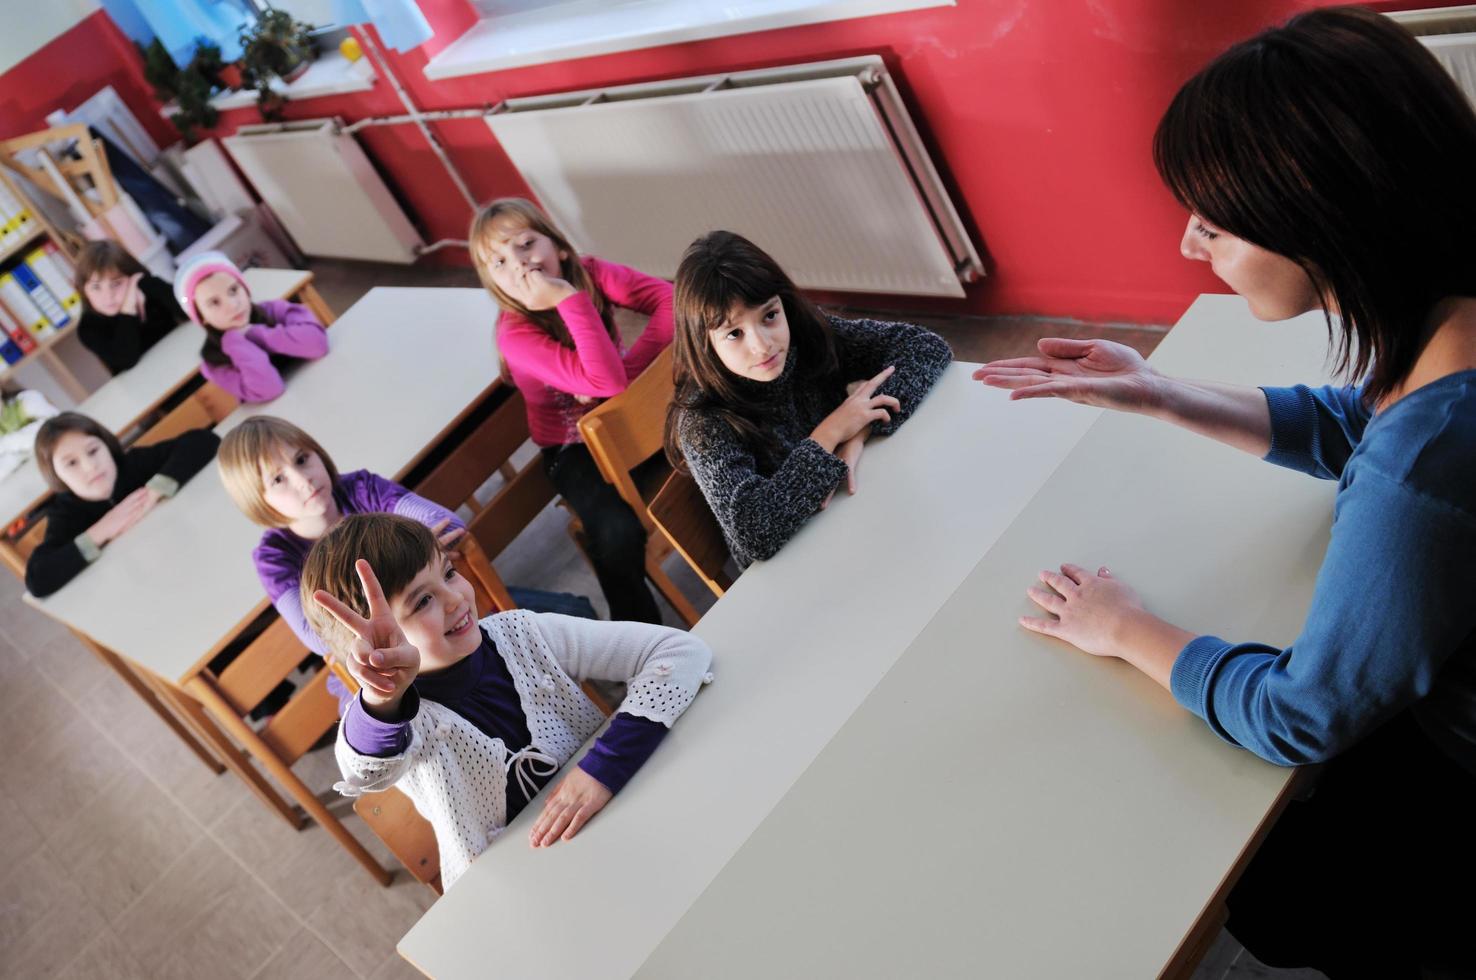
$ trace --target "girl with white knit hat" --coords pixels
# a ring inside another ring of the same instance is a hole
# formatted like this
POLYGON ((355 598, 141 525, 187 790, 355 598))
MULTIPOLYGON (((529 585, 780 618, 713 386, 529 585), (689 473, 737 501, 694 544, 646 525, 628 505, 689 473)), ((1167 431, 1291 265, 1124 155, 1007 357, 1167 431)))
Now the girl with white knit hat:
POLYGON ((206 329, 207 338, 202 350, 202 375, 240 400, 249 403, 270 401, 280 395, 285 387, 280 368, 290 359, 320 359, 328 350, 326 331, 306 306, 282 300, 270 300, 260 304, 253 303, 242 273, 226 255, 211 250, 192 257, 179 268, 175 280, 175 296, 186 315, 206 329))

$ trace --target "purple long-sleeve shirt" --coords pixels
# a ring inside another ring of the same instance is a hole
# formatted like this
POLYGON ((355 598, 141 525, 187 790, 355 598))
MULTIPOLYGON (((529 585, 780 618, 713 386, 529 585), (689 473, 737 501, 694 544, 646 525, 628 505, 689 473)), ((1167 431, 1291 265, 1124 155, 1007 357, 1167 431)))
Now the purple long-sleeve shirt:
MULTIPOLYGON (((258 576, 268 597, 278 612, 308 649, 320 655, 327 651, 326 645, 307 622, 299 594, 300 579, 307 556, 314 542, 284 528, 265 531, 252 555, 258 576)), ((333 494, 341 514, 388 513, 405 516, 429 527, 448 519, 452 527, 460 528, 465 525, 451 511, 413 493, 397 483, 366 470, 359 470, 341 475, 333 494)))
MULTIPOLYGON (((470 656, 443 670, 419 675, 403 697, 396 721, 381 721, 368 714, 360 697, 355 697, 344 714, 344 737, 358 754, 384 758, 398 755, 408 748, 411 738, 411 722, 418 713, 421 698, 427 698, 455 711, 490 738, 501 739, 510 755, 530 745, 531 736, 516 688, 505 661, 484 630, 481 645, 470 656)), ((668 730, 662 722, 618 712, 605 732, 578 763, 580 768, 616 794, 656 749, 668 730)), ((506 788, 508 821, 529 801, 511 779, 506 788)), ((555 774, 535 778, 539 790, 555 774)))
POLYGON ((221 348, 230 360, 228 364, 202 363, 201 374, 243 402, 254 403, 269 401, 279 396, 286 387, 281 375, 271 360, 272 355, 283 355, 300 359, 316 359, 326 355, 328 348, 326 331, 306 306, 282 300, 272 300, 258 304, 272 324, 253 324, 243 329, 225 331, 221 339, 221 348))

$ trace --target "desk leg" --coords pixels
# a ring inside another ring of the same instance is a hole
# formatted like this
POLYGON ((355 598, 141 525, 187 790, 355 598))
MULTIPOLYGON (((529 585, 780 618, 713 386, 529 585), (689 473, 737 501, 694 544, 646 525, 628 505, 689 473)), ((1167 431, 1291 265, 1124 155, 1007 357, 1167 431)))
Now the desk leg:
POLYGON ((41 352, 40 356, 46 367, 69 397, 80 403, 88 397, 89 391, 69 368, 50 348, 41 352))
POLYGON ((160 699, 153 690, 120 656, 99 645, 83 634, 72 631, 74 637, 131 687, 138 695, 200 760, 216 775, 223 773, 225 768, 173 712, 160 699))
POLYGON ((388 886, 393 878, 363 846, 321 802, 313 791, 300 780, 292 770, 244 721, 206 678, 197 675, 188 682, 189 694, 199 699, 216 719, 239 741, 324 829, 382 885, 388 886))
POLYGON ((296 831, 306 825, 306 818, 299 810, 286 801, 252 764, 250 760, 214 722, 201 705, 186 691, 156 678, 151 678, 157 693, 194 727, 197 732, 208 740, 219 754, 226 766, 242 779, 250 790, 282 817, 287 824, 296 831))
POLYGON ((298 290, 295 297, 297 301, 310 309, 324 327, 328 327, 336 320, 336 316, 332 310, 326 303, 312 284, 306 284, 298 290))

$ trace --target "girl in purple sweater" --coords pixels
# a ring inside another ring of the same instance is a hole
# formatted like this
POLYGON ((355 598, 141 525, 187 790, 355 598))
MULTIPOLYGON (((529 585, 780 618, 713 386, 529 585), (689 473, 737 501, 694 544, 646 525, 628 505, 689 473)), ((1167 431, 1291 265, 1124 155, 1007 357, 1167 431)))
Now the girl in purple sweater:
POLYGON ((611 619, 661 623, 661 615, 645 580, 646 531, 640 519, 602 475, 578 431, 578 419, 602 399, 620 394, 672 341, 672 284, 633 269, 580 254, 533 203, 516 197, 492 201, 477 214, 469 233, 471 252, 481 279, 502 308, 497 327, 497 345, 507 376, 525 397, 531 438, 540 446, 549 480, 582 520, 589 540, 588 553, 609 605, 611 619), (626 350, 612 316, 618 306, 650 317, 642 335, 626 350))
POLYGON ((322 357, 328 350, 326 330, 305 306, 277 299, 254 305, 241 272, 222 252, 204 252, 190 259, 176 272, 175 297, 187 315, 206 329, 207 338, 202 350, 202 375, 243 402, 260 403, 279 397, 285 386, 280 371, 281 362, 289 358, 313 360, 322 357))
POLYGON ((413 493, 397 483, 363 469, 341 474, 321 445, 298 426, 270 415, 248 418, 224 437, 217 458, 222 480, 233 501, 250 520, 266 528, 252 556, 260 580, 273 606, 307 648, 323 656, 329 649, 309 623, 299 600, 299 584, 304 564, 313 543, 349 514, 388 513, 408 517, 433 529, 442 548, 450 547, 465 529, 452 512, 413 493))

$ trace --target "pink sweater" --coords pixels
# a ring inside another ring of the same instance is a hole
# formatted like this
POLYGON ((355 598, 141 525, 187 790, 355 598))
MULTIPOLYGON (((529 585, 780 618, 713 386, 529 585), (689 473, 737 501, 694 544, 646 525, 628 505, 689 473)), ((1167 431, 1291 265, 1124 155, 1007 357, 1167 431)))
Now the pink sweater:
POLYGON ((542 447, 581 442, 577 420, 594 405, 577 402, 576 396, 604 399, 622 392, 671 342, 673 331, 673 285, 624 266, 585 256, 581 260, 610 303, 650 316, 647 326, 627 352, 611 339, 589 296, 580 291, 555 307, 574 341, 574 349, 565 348, 520 314, 503 310, 497 325, 497 347, 526 402, 531 438, 542 447))
POLYGON ((317 359, 327 353, 328 345, 325 329, 306 306, 282 300, 271 300, 258 304, 276 325, 253 324, 243 329, 226 331, 222 339, 222 349, 232 362, 222 365, 202 363, 201 372, 206 379, 218 385, 243 402, 254 403, 269 401, 279 396, 285 387, 282 377, 270 359, 272 353, 302 359, 317 359))

